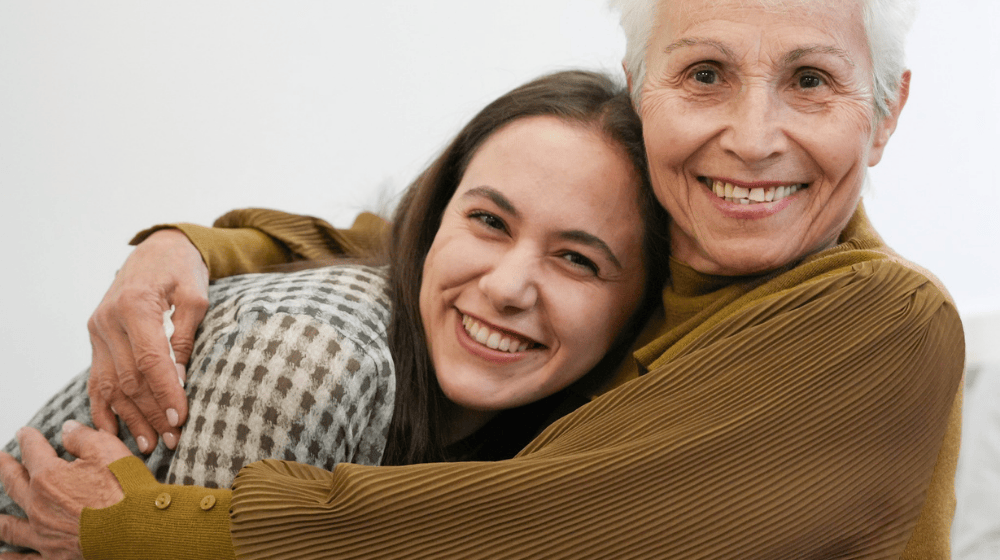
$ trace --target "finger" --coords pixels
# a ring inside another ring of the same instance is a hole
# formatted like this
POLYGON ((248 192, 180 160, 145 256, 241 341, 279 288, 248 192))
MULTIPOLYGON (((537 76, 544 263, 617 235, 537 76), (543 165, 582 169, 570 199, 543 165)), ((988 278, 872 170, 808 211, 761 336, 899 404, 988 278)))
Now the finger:
POLYGON ((118 416, 128 429, 135 439, 140 451, 147 454, 153 451, 158 441, 158 432, 147 420, 145 416, 134 403, 119 391, 116 391, 112 405, 118 416))
MULTIPOLYGON (((16 546, 38 549, 39 545, 35 535, 26 519, 16 517, 7 515, 0 515, 0 541, 16 546)), ((4 553, 0 558, 38 558, 41 556, 35 555, 26 555, 15 553, 4 553)))
POLYGON ((27 553, 19 553, 10 552, 6 553, 0 553, 0 560, 37 560, 41 558, 41 554, 27 553))
MULTIPOLYGON (((167 414, 168 409, 158 399, 146 375, 164 377, 163 371, 142 373, 138 367, 150 367, 152 351, 141 350, 152 346, 163 345, 157 350, 167 355, 166 338, 162 331, 162 318, 159 324, 155 341, 141 339, 150 336, 142 334, 134 336, 120 331, 108 338, 115 341, 108 344, 115 348, 111 353, 114 364, 115 376, 104 374, 99 380, 101 391, 110 404, 136 437, 142 451, 147 454, 155 447, 159 434, 172 434, 168 441, 175 440, 178 432, 171 424, 170 419, 176 414, 167 414), (141 355, 133 352, 137 348, 146 353, 141 355)), ((175 365, 167 356, 167 381, 181 396, 181 401, 186 407, 186 398, 177 379, 175 365)))
POLYGON ((29 427, 23 427, 17 431, 16 435, 21 451, 21 461, 30 476, 34 473, 45 469, 57 462, 64 462, 58 456, 54 448, 45 437, 36 429, 29 427))
MULTIPOLYGON (((2 485, 7 495, 19 505, 26 510, 30 478, 27 470, 15 459, 10 455, 4 452, 0 452, 0 485, 2 485)), ((1 536, 0 540, 4 540, 1 536)))
POLYGON ((161 436, 170 449, 175 449, 180 430, 172 427, 168 415, 163 412, 153 397, 149 389, 145 388, 136 399, 130 401, 126 399, 123 403, 123 410, 119 412, 119 416, 133 434, 139 434, 150 441, 148 447, 137 439, 144 453, 152 452, 158 440, 161 436), (149 431, 151 427, 153 431, 149 431))
POLYGON ((92 429, 75 421, 71 420, 64 423, 62 434, 63 444, 67 451, 81 459, 95 461, 103 465, 107 465, 123 457, 131 456, 131 452, 118 438, 109 434, 92 429))
POLYGON ((114 375, 114 364, 107 346, 103 338, 99 335, 97 315, 96 313, 89 318, 87 323, 92 351, 92 360, 87 385, 87 389, 90 402, 91 415, 95 426, 113 434, 117 434, 118 424, 114 410, 111 406, 110 397, 116 384, 107 382, 114 375))
POLYGON ((174 297, 176 308, 172 318, 174 332, 170 340, 178 364, 187 364, 193 351, 195 335, 198 327, 204 318, 209 305, 206 286, 204 293, 180 288, 176 291, 174 297))
MULTIPOLYGON (((178 378, 176 366, 170 357, 168 342, 163 327, 163 316, 162 311, 153 319, 144 314, 125 319, 128 339, 131 343, 131 353, 135 358, 139 377, 135 393, 126 392, 143 412, 160 433, 180 425, 181 417, 187 413, 187 397, 178 378), (153 408, 157 408, 167 422, 159 426, 153 408), (148 394, 152 396, 152 401, 140 398, 148 394)), ((123 378, 122 384, 123 388, 125 383, 123 378)))
MULTIPOLYGON (((111 412, 103 419, 112 421, 114 425, 114 430, 106 429, 106 424, 98 424, 95 420, 95 426, 114 435, 118 433, 118 418, 125 422, 138 444, 141 451, 145 453, 152 451, 158 439, 158 430, 148 420, 139 408, 117 388, 116 379, 114 372, 100 372, 92 370, 90 379, 88 383, 88 392, 91 396, 92 406, 94 402, 104 402, 104 394, 108 394, 107 409, 111 412)), ((166 417, 160 412, 152 396, 147 394, 146 398, 148 402, 147 407, 151 409, 164 430, 170 430, 166 417)), ((92 410, 92 416, 96 418, 105 411, 92 410)))
POLYGON ((114 374, 112 361, 103 340, 91 334, 92 361, 87 384, 87 390, 90 403, 91 414, 93 423, 96 427, 112 434, 117 434, 118 426, 117 416, 111 404, 110 399, 114 389, 113 384, 105 382, 109 376, 114 374))

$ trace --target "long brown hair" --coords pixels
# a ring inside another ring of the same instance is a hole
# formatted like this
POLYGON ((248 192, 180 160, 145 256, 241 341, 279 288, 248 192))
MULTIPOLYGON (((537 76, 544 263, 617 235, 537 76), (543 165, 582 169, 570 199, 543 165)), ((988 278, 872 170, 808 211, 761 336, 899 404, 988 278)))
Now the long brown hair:
POLYGON ((443 213, 476 150, 493 134, 512 121, 533 116, 553 116, 573 123, 595 127, 628 156, 641 183, 637 191, 639 207, 645 224, 644 262, 647 273, 645 293, 642 302, 608 354, 587 377, 609 374, 626 355, 631 344, 655 303, 666 274, 666 236, 667 216, 654 197, 649 181, 641 125, 624 87, 605 75, 586 71, 565 71, 544 76, 512 90, 491 103, 471 120, 444 151, 406 190, 395 212, 385 255, 389 264, 388 289, 392 307, 392 317, 388 332, 388 342, 396 367, 396 399, 383 465, 408 464, 447 460, 446 444, 442 438, 442 413, 446 399, 437 382, 427 345, 419 307, 419 298, 424 262, 440 224, 443 213))

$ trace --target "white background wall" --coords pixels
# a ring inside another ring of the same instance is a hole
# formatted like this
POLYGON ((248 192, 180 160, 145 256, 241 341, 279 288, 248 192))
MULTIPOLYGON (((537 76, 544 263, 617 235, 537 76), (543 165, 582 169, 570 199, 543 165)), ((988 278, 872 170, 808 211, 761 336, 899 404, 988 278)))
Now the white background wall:
MULTIPOLYGON (((40 404, 90 360, 85 322, 129 250, 125 242, 138 230, 161 221, 188 221, 206 224, 233 207, 260 206, 318 215, 345 225, 360 208, 378 206, 380 193, 400 190, 472 114, 497 95, 542 72, 573 66, 617 70, 625 47, 615 19, 600 0, 507 0, 499 2, 384 0, 380 2, 308 1, 0 0, 0 238, 5 241, 0 288, 0 442, 6 441, 40 404)), ((964 315, 1000 310, 997 202, 996 164, 1000 142, 998 4, 995 0, 926 0, 910 41, 909 61, 914 73, 910 100, 884 161, 873 171, 875 190, 865 202, 882 235, 900 252, 936 272, 951 289, 964 315)))

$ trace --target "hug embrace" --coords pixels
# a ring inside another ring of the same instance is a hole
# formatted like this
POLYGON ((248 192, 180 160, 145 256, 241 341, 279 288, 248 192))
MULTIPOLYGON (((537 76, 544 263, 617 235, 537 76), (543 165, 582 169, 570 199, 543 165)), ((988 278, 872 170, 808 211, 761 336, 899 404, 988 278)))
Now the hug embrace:
POLYGON ((907 99, 910 78, 902 47, 916 7, 906 0, 821 0, 785 3, 700 0, 620 0, 628 46, 625 85, 586 70, 555 73, 514 89, 484 109, 409 187, 388 223, 364 214, 350 230, 336 230, 320 219, 263 210, 235 211, 208 228, 179 223, 145 231, 91 323, 95 363, 37 416, 38 428, 18 432, 18 457, 0 455, 3 489, 25 512, 0 518, 1 539, 51 558, 526 558, 947 558, 963 358, 962 328, 954 304, 935 278, 886 247, 866 218, 860 199, 867 168, 879 162, 907 99), (176 358, 187 368, 174 367, 163 331, 163 313, 174 306, 176 358), (56 456, 50 441, 81 458, 70 463, 56 456))

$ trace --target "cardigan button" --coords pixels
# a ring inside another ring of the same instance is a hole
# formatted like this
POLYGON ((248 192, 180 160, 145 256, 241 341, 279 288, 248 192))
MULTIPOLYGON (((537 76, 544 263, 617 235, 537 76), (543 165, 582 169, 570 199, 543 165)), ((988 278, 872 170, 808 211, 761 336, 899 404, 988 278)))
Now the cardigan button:
POLYGON ((200 501, 200 507, 203 511, 207 511, 213 508, 216 503, 216 497, 212 495, 207 495, 200 501))
POLYGON ((159 509, 163 510, 169 507, 172 499, 170 495, 166 493, 162 493, 155 499, 155 506, 159 509))

